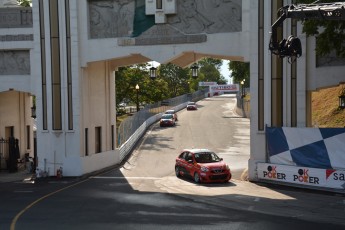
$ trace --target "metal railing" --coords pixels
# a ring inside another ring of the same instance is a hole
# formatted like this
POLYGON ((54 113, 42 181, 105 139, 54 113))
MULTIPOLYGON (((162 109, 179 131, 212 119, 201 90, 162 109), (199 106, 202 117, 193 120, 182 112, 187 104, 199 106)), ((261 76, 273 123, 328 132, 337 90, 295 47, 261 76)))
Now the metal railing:
MULTIPOLYGON (((237 100, 237 108, 240 109, 239 114, 240 112, 242 116, 246 118, 250 118, 250 100, 243 98, 241 94, 239 92, 236 96, 237 100)), ((248 91, 249 90, 244 91, 247 93, 248 91)))
POLYGON ((126 119, 122 122, 117 130, 117 147, 119 147, 123 144, 135 133, 137 129, 139 129, 142 124, 151 117, 164 112, 169 109, 181 104, 185 103, 189 101, 197 101, 205 98, 205 94, 207 93, 208 89, 200 90, 193 93, 187 94, 152 104, 147 105, 142 109, 126 119))

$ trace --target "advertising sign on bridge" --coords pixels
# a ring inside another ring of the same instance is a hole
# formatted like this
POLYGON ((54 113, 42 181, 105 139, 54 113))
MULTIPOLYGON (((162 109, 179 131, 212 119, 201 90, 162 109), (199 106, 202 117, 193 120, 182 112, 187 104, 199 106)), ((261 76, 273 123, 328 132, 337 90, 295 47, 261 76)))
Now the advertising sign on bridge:
POLYGON ((217 85, 217 82, 199 82, 199 85, 200 87, 205 86, 210 86, 217 85))
POLYGON ((226 85, 218 85, 210 86, 210 94, 213 95, 217 95, 227 93, 237 93, 239 90, 239 85, 237 84, 228 84, 226 85))

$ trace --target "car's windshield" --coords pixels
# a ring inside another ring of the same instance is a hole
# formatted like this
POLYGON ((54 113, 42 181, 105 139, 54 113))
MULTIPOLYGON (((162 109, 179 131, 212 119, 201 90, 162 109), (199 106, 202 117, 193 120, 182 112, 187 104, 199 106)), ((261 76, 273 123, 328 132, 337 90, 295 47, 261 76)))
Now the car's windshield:
POLYGON ((164 114, 164 116, 163 114, 161 118, 164 119, 172 119, 173 117, 173 115, 171 114, 164 114))
POLYGON ((195 105, 195 103, 193 102, 189 102, 188 105, 195 105))
POLYGON ((198 153, 195 153, 195 159, 197 163, 207 163, 218 162, 222 160, 215 154, 216 153, 211 152, 202 152, 198 153))
POLYGON ((174 114, 174 111, 166 111, 165 114, 174 114))

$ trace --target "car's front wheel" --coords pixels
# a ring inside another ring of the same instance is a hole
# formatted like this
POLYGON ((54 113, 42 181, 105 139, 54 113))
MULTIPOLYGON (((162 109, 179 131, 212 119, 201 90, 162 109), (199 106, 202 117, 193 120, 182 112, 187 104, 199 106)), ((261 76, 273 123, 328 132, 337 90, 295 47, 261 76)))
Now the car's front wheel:
POLYGON ((178 166, 176 166, 175 169, 175 173, 177 177, 181 177, 180 170, 178 166))
POLYGON ((200 183, 201 181, 199 174, 196 172, 194 174, 194 180, 196 183, 200 183))

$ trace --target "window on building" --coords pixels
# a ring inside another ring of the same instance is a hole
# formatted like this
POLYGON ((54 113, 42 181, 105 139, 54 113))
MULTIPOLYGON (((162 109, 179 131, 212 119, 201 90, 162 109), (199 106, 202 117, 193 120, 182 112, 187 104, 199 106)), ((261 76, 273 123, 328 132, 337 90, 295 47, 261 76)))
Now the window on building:
POLYGON ((156 9, 162 9, 162 0, 156 0, 156 9))
POLYGON ((111 138, 112 150, 114 150, 114 144, 115 138, 114 129, 114 125, 112 125, 111 128, 111 138))
POLYGON ((26 144, 27 144, 26 148, 29 149, 32 147, 30 146, 31 140, 30 141, 31 137, 30 133, 31 135, 31 131, 30 127, 32 126, 28 125, 26 127, 26 144))
POLYGON ((95 153, 100 153, 102 151, 101 146, 102 142, 101 131, 101 127, 96 127, 95 130, 95 153))
POLYGON ((88 156, 89 155, 89 151, 88 144, 89 146, 88 139, 88 128, 85 128, 85 135, 84 133, 85 137, 85 156, 88 156))

